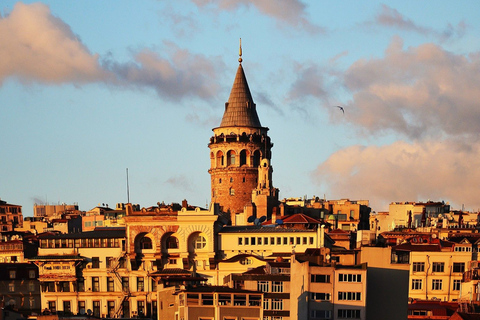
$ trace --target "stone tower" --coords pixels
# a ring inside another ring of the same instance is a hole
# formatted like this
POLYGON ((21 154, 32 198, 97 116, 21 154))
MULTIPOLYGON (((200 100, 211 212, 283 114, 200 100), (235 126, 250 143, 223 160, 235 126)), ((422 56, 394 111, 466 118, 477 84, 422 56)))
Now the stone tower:
POLYGON ((220 126, 213 129, 214 134, 209 143, 211 164, 209 172, 211 176, 211 201, 219 204, 223 212, 228 212, 231 216, 244 211, 244 207, 252 203, 252 191, 258 187, 259 167, 263 159, 267 159, 270 164, 272 143, 267 133, 269 129, 261 126, 256 110, 256 106, 251 95, 242 65, 242 53, 240 45, 240 53, 239 64, 235 78, 228 101, 225 105, 225 111, 220 126))

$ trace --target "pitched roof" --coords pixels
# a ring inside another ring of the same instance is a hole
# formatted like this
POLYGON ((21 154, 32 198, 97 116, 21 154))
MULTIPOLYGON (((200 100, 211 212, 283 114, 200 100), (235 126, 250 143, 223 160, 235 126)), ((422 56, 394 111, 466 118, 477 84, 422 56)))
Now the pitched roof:
POLYGON ((247 127, 262 127, 256 111, 256 106, 251 95, 247 81, 241 64, 239 64, 235 78, 228 101, 225 106, 225 111, 221 122, 220 127, 230 127, 234 126, 247 127))

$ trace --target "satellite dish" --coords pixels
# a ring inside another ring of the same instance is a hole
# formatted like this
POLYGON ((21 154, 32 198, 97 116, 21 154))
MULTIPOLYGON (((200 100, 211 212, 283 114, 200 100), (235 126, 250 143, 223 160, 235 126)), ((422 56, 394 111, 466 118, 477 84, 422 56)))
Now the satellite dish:
POLYGON ((275 224, 280 225, 282 225, 283 224, 283 220, 279 219, 278 218, 275 222, 275 224))
POLYGON ((267 217, 265 216, 263 216, 259 218, 259 223, 262 223, 266 221, 267 217))
POLYGON ((259 219, 257 218, 255 219, 254 220, 254 225, 259 225, 259 219))
POLYGON ((254 223, 255 219, 256 218, 252 215, 253 216, 248 217, 247 221, 250 223, 254 223))

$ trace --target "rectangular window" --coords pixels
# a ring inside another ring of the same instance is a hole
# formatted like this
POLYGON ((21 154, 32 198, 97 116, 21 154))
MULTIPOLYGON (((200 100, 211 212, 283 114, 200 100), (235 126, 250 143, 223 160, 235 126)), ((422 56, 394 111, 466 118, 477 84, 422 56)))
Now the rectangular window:
POLYGON ((257 286, 257 290, 263 292, 269 292, 269 281, 258 281, 257 286))
POLYGON ((461 280, 453 280, 453 290, 455 291, 459 291, 461 287, 461 280))
POLYGON ((145 314, 145 301, 137 301, 137 309, 138 315, 139 317, 143 317, 145 314))
POLYGON ((256 244, 256 240, 255 242, 256 238, 255 237, 251 237, 251 245, 255 245, 256 244))
POLYGON ((206 305, 211 306, 213 305, 213 294, 202 294, 201 299, 202 297, 202 305, 206 305))
POLYGON ((199 304, 199 295, 197 294, 187 294, 187 304, 188 306, 197 305, 199 304))
POLYGON ((329 310, 311 310, 311 318, 316 319, 331 319, 331 311, 329 310))
POLYGON ((313 245, 314 243, 314 238, 312 237, 308 238, 310 239, 310 245, 313 245))
POLYGON ((281 299, 271 299, 271 310, 283 310, 283 300, 281 299))
POLYGON ((337 316, 338 314, 338 318, 347 319, 360 319, 360 310, 358 309, 338 309, 337 316))
POLYGON ((245 239, 245 245, 249 245, 249 239, 247 236, 245 239))
POLYGON ((329 293, 318 293, 312 292, 311 294, 311 298, 312 300, 321 301, 330 301, 331 299, 331 294, 329 293))
POLYGON ((282 244, 281 237, 277 237, 277 243, 276 241, 277 245, 281 245, 282 244))
POLYGON ((78 313, 82 315, 86 313, 85 301, 78 301, 78 313))
POLYGON ((77 291, 80 292, 84 292, 85 290, 85 282, 84 278, 78 278, 77 283, 77 291))
POLYGON ((111 277, 107 277, 107 291, 109 292, 113 292, 114 290, 114 279, 111 277))
POLYGON ((311 277, 311 282, 316 283, 330 283, 330 275, 312 274, 311 277))
POLYGON ((453 272, 456 273, 463 273, 465 270, 465 263, 463 262, 454 262, 453 265, 453 272))
POLYGON ((129 278, 127 277, 122 277, 122 289, 124 292, 128 292, 129 290, 129 278))
POLYGON ((246 306, 246 302, 247 298, 245 294, 234 294, 234 305, 237 306, 246 306))
POLYGON ((48 308, 50 312, 55 313, 56 311, 56 301, 48 301, 48 308))
POLYGON ((432 290, 442 290, 442 279, 433 279, 432 282, 432 290))
POLYGON ((157 282, 154 278, 153 280, 152 278, 151 283, 152 292, 156 292, 157 290, 157 282))
POLYGON ((16 277, 16 270, 10 270, 9 273, 9 278, 11 279, 15 279, 16 277))
POLYGON ((258 245, 262 245, 262 237, 258 237, 257 239, 257 243, 258 245))
POLYGON ((307 237, 303 237, 303 239, 301 240, 303 240, 302 244, 305 245, 307 245, 307 237))
POLYGON ((218 297, 218 301, 219 305, 231 305, 232 302, 231 301, 232 297, 231 294, 219 294, 218 297))
POLYGON ((250 295, 248 301, 249 299, 249 306, 259 307, 261 306, 261 302, 262 298, 260 295, 250 295))
POLYGON ((361 293, 359 292, 338 292, 338 300, 356 301, 360 301, 361 299, 361 293))
POLYGON ((341 274, 343 273, 339 274, 339 282, 361 282, 361 274, 341 274))
POLYGON ((272 292, 283 292, 283 282, 279 281, 272 281, 272 292))
POLYGON ((95 292, 99 292, 100 290, 99 277, 92 277, 92 291, 95 292))
POLYGON ((283 245, 288 245, 288 238, 287 237, 283 237, 283 245))
POLYGON ((13 282, 9 283, 8 288, 9 288, 9 292, 15 292, 15 284, 16 283, 13 282))
POLYGON ((66 313, 71 313, 71 302, 69 301, 63 301, 63 311, 66 313))
POLYGON ((35 270, 29 270, 29 277, 30 279, 34 279, 36 278, 36 274, 35 270))
POLYGON ((94 316, 99 318, 100 316, 100 301, 93 301, 93 314, 94 316))
POLYGON ((422 290, 422 279, 412 279, 412 285, 411 289, 414 290, 422 290))
POLYGON ((432 272, 444 272, 444 262, 433 262, 432 267, 432 272))
POLYGON ((92 268, 99 268, 100 266, 100 262, 99 257, 92 257, 92 268))
POLYGON ((268 237, 264 237, 264 244, 266 245, 270 244, 268 242, 269 238, 268 237))
POLYGON ((244 238, 240 237, 238 239, 238 245, 243 245, 243 239, 244 238))
POLYGON ((139 292, 143 292, 144 290, 144 278, 142 277, 137 277, 137 291, 139 292))
POLYGON ((412 271, 415 272, 424 272, 425 270, 425 263, 423 262, 413 262, 412 267, 412 271))
POLYGON ((270 237, 270 245, 275 245, 275 238, 274 237, 270 237))
POLYGON ((29 292, 34 292, 35 290, 35 281, 29 281, 29 286, 28 284, 29 288, 29 292))

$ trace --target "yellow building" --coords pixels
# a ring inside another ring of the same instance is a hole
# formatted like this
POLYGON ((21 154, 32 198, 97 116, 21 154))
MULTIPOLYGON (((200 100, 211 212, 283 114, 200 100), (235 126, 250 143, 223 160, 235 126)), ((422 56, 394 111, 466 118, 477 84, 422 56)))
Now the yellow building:
POLYGON ((451 242, 441 240, 435 237, 423 236, 412 237, 408 242, 396 246, 392 248, 392 263, 405 264, 410 264, 410 270, 409 298, 429 300, 430 299, 439 299, 445 301, 451 301, 456 300, 460 297, 463 273, 466 271, 466 267, 471 260, 472 255, 471 248, 471 244, 458 244, 451 242))

